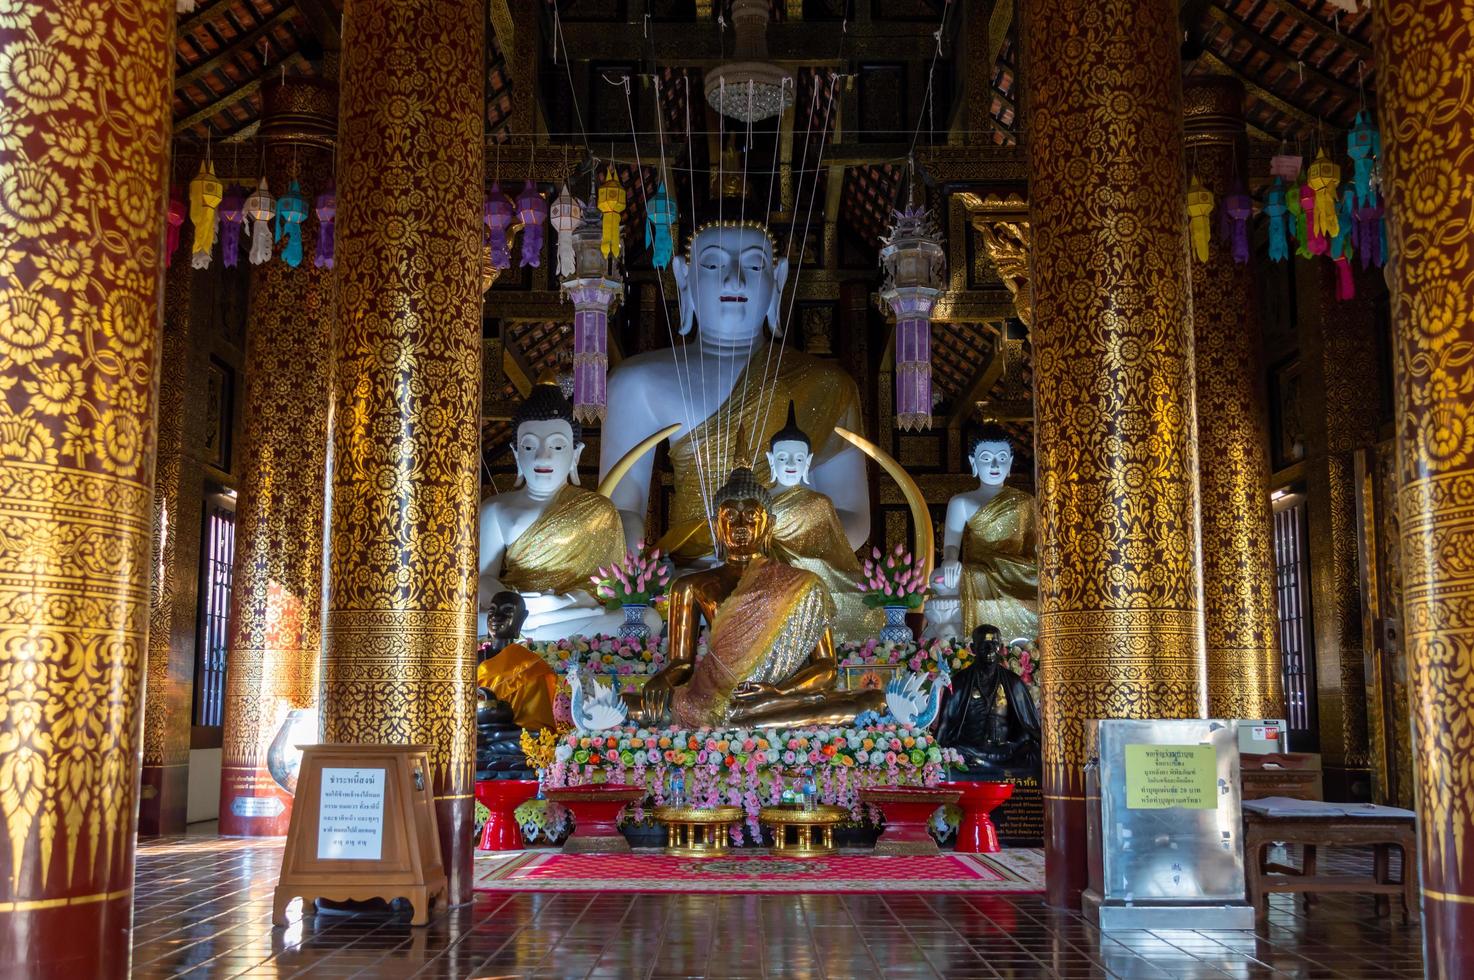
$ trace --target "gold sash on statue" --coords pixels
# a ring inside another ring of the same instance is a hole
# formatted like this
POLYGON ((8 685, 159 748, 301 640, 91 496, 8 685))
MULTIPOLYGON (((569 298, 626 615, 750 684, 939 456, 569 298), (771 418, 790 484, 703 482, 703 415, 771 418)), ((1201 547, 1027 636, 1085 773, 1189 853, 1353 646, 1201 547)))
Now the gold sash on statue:
POLYGON ((1038 631, 1038 568, 1034 501, 1030 494, 1005 486, 993 499, 979 508, 965 525, 959 556, 963 566, 959 587, 965 635, 969 635, 981 623, 990 623, 999 627, 1006 642, 1018 637, 1036 638, 1038 631))
POLYGON ((778 684, 797 672, 808 660, 833 614, 833 604, 821 581, 813 573, 760 557, 750 563, 733 591, 717 608, 706 650, 695 665, 690 681, 673 691, 672 712, 674 723, 685 728, 715 727, 726 723, 732 692, 742 682, 778 684))
POLYGON ((670 444, 670 457, 674 473, 674 495, 665 542, 682 542, 673 551, 678 558, 691 559, 712 553, 712 545, 705 517, 700 475, 704 473, 710 490, 721 484, 733 466, 747 463, 749 454, 756 479, 768 486, 772 481, 765 454, 770 438, 786 424, 787 401, 794 401, 798 425, 814 440, 816 464, 850 447, 832 431, 838 425, 857 431, 861 428, 858 391, 854 380, 835 363, 792 350, 780 350, 770 344, 755 349, 746 368, 724 403, 696 428, 670 444))
POLYGON ((613 504, 604 496, 569 484, 564 486, 542 515, 508 547, 504 555, 501 581, 508 588, 523 592, 548 592, 561 594, 578 590, 592 592, 590 578, 598 568, 622 560, 625 554, 625 543, 621 521, 613 504))
POLYGON ((865 606, 858 583, 862 575, 860 563, 851 549, 836 511, 826 495, 802 486, 797 486, 785 490, 774 498, 773 556, 790 565, 813 572, 821 579, 833 599, 836 609, 832 627, 836 641, 861 641, 875 634, 885 622, 882 611, 865 606))

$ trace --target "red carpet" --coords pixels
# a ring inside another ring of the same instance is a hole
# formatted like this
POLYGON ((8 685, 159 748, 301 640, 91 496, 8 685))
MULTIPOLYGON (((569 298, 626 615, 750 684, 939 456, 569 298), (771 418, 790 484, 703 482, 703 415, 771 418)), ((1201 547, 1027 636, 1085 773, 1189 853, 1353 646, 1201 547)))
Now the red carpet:
POLYGON ((476 889, 489 892, 532 891, 691 892, 762 893, 850 892, 921 893, 958 892, 1025 893, 1043 890, 1043 855, 1031 849, 1012 849, 996 855, 951 854, 889 857, 851 851, 823 858, 801 859, 737 852, 726 857, 698 859, 673 857, 654 850, 622 855, 565 855, 553 849, 478 855, 476 889))

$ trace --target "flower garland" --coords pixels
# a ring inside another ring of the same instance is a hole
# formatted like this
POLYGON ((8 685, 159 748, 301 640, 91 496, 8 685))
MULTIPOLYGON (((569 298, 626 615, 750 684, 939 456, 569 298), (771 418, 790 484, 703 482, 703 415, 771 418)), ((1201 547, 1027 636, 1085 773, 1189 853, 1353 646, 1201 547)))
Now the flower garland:
MULTIPOLYGON (((545 786, 553 788, 603 782, 639 785, 649 791, 648 803, 664 805, 677 780, 683 785, 686 802, 701 806, 734 805, 744 808, 747 833, 760 840, 758 813, 763 806, 781 803, 785 789, 811 769, 820 802, 845 807, 855 820, 861 819, 860 788, 893 785, 934 786, 944 778, 945 767, 961 763, 955 750, 939 747, 929 732, 891 725, 867 729, 821 727, 763 730, 698 730, 629 728, 606 732, 572 731, 558 741, 553 764, 545 773, 545 786)), ((631 818, 638 822, 644 819, 643 803, 631 807, 631 818)), ((740 844, 740 830, 733 833, 740 844)))
MULTIPOLYGON (((889 643, 873 638, 860 643, 841 644, 837 650, 840 665, 846 667, 881 667, 890 666, 921 672, 937 672, 939 660, 945 659, 954 672, 970 665, 974 658, 970 646, 960 644, 953 640, 932 639, 919 642, 889 643)), ((1004 664, 1022 679, 1038 705, 1041 698, 1039 644, 1036 640, 1008 646, 1004 664)))

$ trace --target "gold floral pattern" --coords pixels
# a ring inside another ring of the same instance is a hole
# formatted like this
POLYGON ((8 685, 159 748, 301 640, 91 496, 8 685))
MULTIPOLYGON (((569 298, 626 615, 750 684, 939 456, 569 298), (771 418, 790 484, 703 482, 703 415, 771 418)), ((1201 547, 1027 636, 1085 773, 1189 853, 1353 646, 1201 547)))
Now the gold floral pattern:
POLYGON ((1468 160, 1474 144, 1474 100, 1469 91, 1468 51, 1474 43, 1474 3, 1431 0, 1388 0, 1375 6, 1380 119, 1385 139, 1384 163, 1393 271, 1394 352, 1396 359, 1404 641, 1411 669, 1413 726, 1428 959, 1451 973, 1468 964, 1467 933, 1474 887, 1474 661, 1474 444, 1474 323, 1467 303, 1474 290, 1474 172, 1468 160))
MULTIPOLYGON (((7 832, 0 854, 0 904, 124 894, 131 885, 142 670, 147 626, 158 283, 170 96, 170 5, 160 0, 124 0, 91 6, 79 23, 61 24, 48 5, 7 2, 0 7, 0 132, 0 350, 9 383, 0 385, 0 814, 7 832), (113 75, 122 69, 146 81, 126 109, 112 95, 113 75), (105 320, 102 310, 123 291, 130 298, 105 320), (120 212, 116 201, 135 196, 138 205, 120 212)), ((98 918, 117 912, 111 902, 95 901, 98 918)), ((15 951, 23 962, 41 954, 28 948, 15 951)), ((31 934, 6 925, 7 936, 31 934)))
MULTIPOLYGON (((1040 640, 1042 645, 1045 796, 1055 840, 1079 834, 1086 753, 1085 721, 1095 717, 1197 717, 1202 707, 1203 642, 1198 564, 1197 452, 1194 433, 1192 340, 1189 319, 1180 75, 1174 6, 1169 0, 1064 0, 1022 6, 1023 29, 1029 39, 1031 208, 1040 565, 1040 640)), ((1058 902, 1083 883, 1083 848, 1065 843, 1052 855, 1051 894, 1058 902)))
MULTIPOLYGON (((1207 262, 1190 262, 1199 450, 1207 697, 1209 718, 1274 718, 1283 712, 1282 675, 1278 647, 1269 487, 1268 439, 1253 262, 1236 264, 1226 243, 1214 242, 1207 262)), ((1242 110, 1242 86, 1231 78, 1213 77, 1191 81, 1184 96, 1185 140, 1192 173, 1215 195, 1219 208, 1234 191, 1248 153, 1242 110)))
POLYGON ((327 741, 428 744, 442 816, 451 901, 469 900, 469 835, 461 822, 469 812, 474 745, 473 692, 479 445, 481 196, 484 178, 482 65, 485 9, 473 0, 365 0, 347 5, 344 15, 337 240, 339 315, 334 357, 335 387, 329 576, 322 684, 323 733, 327 741), (436 409, 443 409, 448 427, 431 432, 427 422, 436 409), (408 111, 392 117, 383 110, 400 96, 408 111))

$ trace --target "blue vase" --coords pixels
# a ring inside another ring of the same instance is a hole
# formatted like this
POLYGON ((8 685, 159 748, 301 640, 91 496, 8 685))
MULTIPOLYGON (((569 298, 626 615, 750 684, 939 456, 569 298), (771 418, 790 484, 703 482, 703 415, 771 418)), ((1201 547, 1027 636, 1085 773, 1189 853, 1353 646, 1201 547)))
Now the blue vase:
POLYGON ((879 638, 882 642, 895 643, 908 643, 914 641, 914 634, 906 622, 906 616, 910 610, 908 606, 900 605, 884 606, 886 617, 886 625, 879 631, 879 638))
POLYGON ((649 629, 643 621, 644 612, 648 608, 648 604, 624 604, 623 608, 625 616, 625 621, 619 628, 619 636, 623 639, 636 641, 643 644, 649 638, 649 629))

